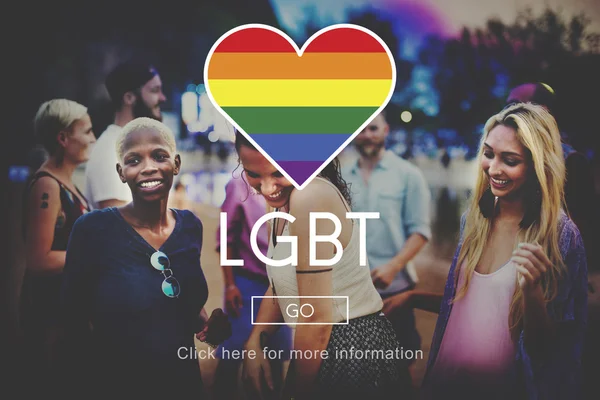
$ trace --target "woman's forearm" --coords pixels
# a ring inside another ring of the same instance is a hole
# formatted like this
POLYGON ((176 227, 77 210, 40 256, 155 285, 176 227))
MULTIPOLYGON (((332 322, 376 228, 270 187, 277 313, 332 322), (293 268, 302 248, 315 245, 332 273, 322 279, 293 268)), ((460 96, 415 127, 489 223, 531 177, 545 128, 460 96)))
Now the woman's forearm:
MULTIPOLYGON (((263 298, 256 317, 254 326, 248 339, 247 343, 257 347, 262 347, 261 343, 264 339, 261 341, 261 337, 270 336, 276 332, 280 325, 271 324, 277 322, 283 322, 283 317, 281 313, 277 299, 267 298, 263 298)), ((271 287, 269 287, 263 296, 273 296, 271 287)))
POLYGON ((64 268, 66 256, 66 251, 59 251, 51 250, 42 254, 36 254, 35 252, 31 252, 26 256, 27 270, 35 274, 44 275, 50 275, 62 272, 64 268))
MULTIPOLYGON (((226 288, 232 285, 235 285, 235 278, 233 270, 236 267, 228 266, 222 266, 223 275, 224 279, 225 287, 226 288)), ((228 246, 227 251, 227 256, 229 260, 233 259, 235 256, 232 246, 228 246)))
MULTIPOLYGON (((333 354, 327 354, 325 350, 327 349, 330 339, 333 326, 332 323, 333 305, 331 299, 319 298, 312 298, 310 304, 306 302, 301 302, 300 311, 305 305, 309 304, 312 311, 309 316, 302 314, 298 316, 298 323, 294 338, 294 348, 291 357, 295 364, 294 391, 298 398, 309 398, 313 391, 315 380, 321 366, 323 359, 336 356, 333 354)), ((301 282, 305 283, 306 277, 302 277, 301 282)))
POLYGON ((223 266, 222 268, 225 287, 225 289, 226 289, 231 286, 235 286, 235 276, 233 270, 233 268, 237 268, 235 267, 227 266, 223 266))
POLYGON ((326 351, 330 338, 332 329, 332 325, 329 324, 325 325, 299 325, 296 329, 293 353, 291 354, 293 361, 297 366, 295 369, 296 373, 295 380, 295 392, 299 399, 309 396, 312 392, 317 375, 324 359, 336 356, 333 354, 328 354, 326 351))
POLYGON ((529 355, 534 359, 541 359, 548 351, 550 345, 551 347, 555 336, 555 327, 547 312, 547 311, 541 287, 530 295, 524 294, 524 345, 529 355))
POLYGON ((413 291, 411 295, 410 303, 412 307, 435 313, 439 313, 443 296, 442 294, 427 292, 413 291))
POLYGON ((205 308, 206 307, 203 307, 200 312, 199 315, 200 320, 201 320, 203 326, 207 321, 208 321, 209 317, 207 312, 205 308))

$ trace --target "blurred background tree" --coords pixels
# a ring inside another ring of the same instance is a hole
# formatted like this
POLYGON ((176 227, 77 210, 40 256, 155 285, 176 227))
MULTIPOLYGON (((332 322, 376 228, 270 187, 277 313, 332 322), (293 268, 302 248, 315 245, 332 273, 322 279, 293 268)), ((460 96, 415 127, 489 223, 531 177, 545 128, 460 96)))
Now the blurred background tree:
POLYGON ((269 0, 200 0, 193 2, 170 1, 167 6, 135 2, 40 2, 33 11, 29 3, 18 3, 10 16, 20 25, 15 33, 20 39, 10 41, 9 47, 12 61, 9 66, 10 89, 14 96, 10 101, 19 106, 5 118, 11 132, 15 133, 14 150, 8 163, 19 163, 35 142, 32 129, 32 120, 39 105, 50 98, 63 97, 72 99, 88 106, 93 116, 95 133, 99 135, 112 118, 112 111, 108 103, 108 95, 104 87, 105 76, 117 63, 132 57, 147 59, 159 68, 168 100, 163 108, 179 110, 180 94, 189 83, 202 83, 204 63, 209 50, 216 40, 228 30, 245 23, 263 23, 279 28, 279 24, 269 0))
POLYGON ((530 9, 523 10, 512 24, 506 24, 496 19, 490 19, 484 28, 471 29, 464 28, 459 38, 444 40, 434 37, 428 38, 420 53, 419 59, 422 64, 433 69, 435 77, 433 83, 439 94, 439 127, 454 129, 463 141, 471 146, 475 144, 481 126, 488 117, 502 108, 510 88, 525 82, 543 82, 552 87, 557 96, 557 119, 562 129, 568 132, 574 145, 580 148, 592 148, 598 145, 598 134, 589 131, 594 126, 592 118, 598 110, 598 102, 583 99, 596 99, 600 90, 600 80, 597 75, 600 65, 599 33, 588 33, 589 20, 582 14, 567 20, 558 12, 548 9, 538 16, 534 16, 530 9))

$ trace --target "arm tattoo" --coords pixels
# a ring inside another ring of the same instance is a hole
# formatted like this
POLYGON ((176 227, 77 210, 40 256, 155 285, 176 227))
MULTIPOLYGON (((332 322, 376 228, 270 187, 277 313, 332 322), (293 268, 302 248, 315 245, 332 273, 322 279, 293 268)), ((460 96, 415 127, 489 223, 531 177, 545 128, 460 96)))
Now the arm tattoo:
POLYGON ((45 193, 42 195, 42 199, 41 208, 43 209, 47 209, 48 207, 47 197, 47 193, 45 193))
POLYGON ((48 203, 47 201, 49 197, 48 193, 43 193, 41 199, 42 199, 41 208, 44 209, 48 208, 48 203))

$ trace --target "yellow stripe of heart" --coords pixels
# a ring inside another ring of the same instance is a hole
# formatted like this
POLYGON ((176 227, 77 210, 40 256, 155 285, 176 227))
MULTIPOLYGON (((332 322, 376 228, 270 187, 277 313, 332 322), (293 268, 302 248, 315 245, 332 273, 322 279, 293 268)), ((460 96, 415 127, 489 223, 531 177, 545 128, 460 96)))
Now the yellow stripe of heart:
POLYGON ((325 80, 313 79, 291 80, 266 79, 260 80, 229 80, 209 79, 208 88, 216 103, 221 107, 265 107, 269 106, 292 107, 379 107, 386 99, 391 89, 392 79, 342 80, 325 80))

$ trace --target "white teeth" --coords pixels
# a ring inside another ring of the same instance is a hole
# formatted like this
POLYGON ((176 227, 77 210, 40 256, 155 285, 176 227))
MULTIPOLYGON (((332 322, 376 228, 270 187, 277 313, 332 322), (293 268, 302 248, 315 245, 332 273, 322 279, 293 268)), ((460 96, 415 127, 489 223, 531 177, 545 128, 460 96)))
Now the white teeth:
POLYGON ((145 188, 149 188, 154 187, 160 184, 162 182, 158 181, 153 181, 149 182, 145 182, 141 183, 141 186, 145 188))
POLYGON ((272 195, 266 195, 271 199, 276 199, 280 197, 282 193, 282 191, 280 191, 272 195))
POLYGON ((510 181, 506 180, 500 180, 492 178, 491 178, 493 182, 500 185, 504 185, 508 183, 510 181))

